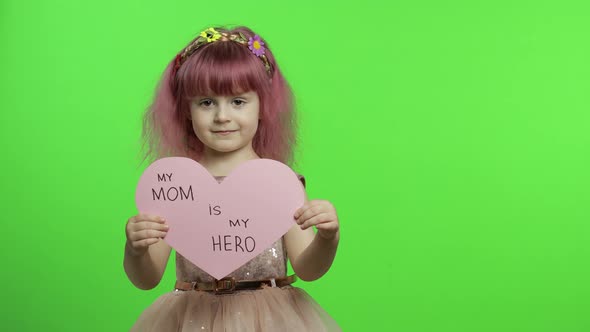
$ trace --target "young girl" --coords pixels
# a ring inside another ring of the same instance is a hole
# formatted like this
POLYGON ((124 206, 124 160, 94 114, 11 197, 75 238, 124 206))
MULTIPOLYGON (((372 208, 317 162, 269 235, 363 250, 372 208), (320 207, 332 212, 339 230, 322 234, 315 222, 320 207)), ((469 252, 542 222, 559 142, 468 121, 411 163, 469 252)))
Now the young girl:
MULTIPOLYGON (((175 57, 165 70, 153 103, 144 117, 144 137, 148 146, 147 157, 185 156, 198 161, 220 182, 240 164, 250 159, 267 158, 287 163, 291 162, 295 135, 291 91, 265 41, 245 26, 233 29, 217 28, 206 29, 175 57)), ((136 331, 335 331, 340 330, 337 324, 304 290, 292 286, 295 276, 286 277, 286 260, 288 256, 297 277, 307 281, 318 279, 327 272, 333 261, 339 240, 339 224, 335 208, 328 201, 307 199, 294 215, 295 225, 269 248, 225 278, 218 281, 176 252, 176 269, 177 281, 174 290, 161 296, 143 312, 131 330, 136 331)), ((145 214, 141 212, 127 221, 124 267, 130 281, 138 288, 148 290, 159 284, 172 249, 162 240, 169 229, 163 217, 145 214)), ((304 177, 299 176, 304 186, 304 177)))

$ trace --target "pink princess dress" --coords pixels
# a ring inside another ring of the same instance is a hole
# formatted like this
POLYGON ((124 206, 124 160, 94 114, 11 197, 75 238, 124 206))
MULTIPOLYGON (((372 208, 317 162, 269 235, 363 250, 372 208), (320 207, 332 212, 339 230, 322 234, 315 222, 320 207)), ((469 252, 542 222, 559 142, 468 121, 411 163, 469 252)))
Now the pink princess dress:
MULTIPOLYGON (((225 294, 216 294, 208 291, 176 290, 161 295, 152 305, 145 309, 131 329, 132 332, 221 331, 278 331, 282 332, 293 331, 301 332, 314 331, 342 331, 337 324, 305 290, 290 285, 281 287, 270 286, 251 290, 239 290, 225 294)), ((234 277, 236 281, 243 280, 261 280, 285 277, 287 270, 286 263, 288 259, 283 237, 253 259, 227 276, 234 277)), ((214 278, 176 252, 176 270, 177 280, 187 282, 212 282, 214 278)), ((220 182, 224 177, 217 177, 220 182)), ((300 176, 301 182, 305 180, 300 176)))

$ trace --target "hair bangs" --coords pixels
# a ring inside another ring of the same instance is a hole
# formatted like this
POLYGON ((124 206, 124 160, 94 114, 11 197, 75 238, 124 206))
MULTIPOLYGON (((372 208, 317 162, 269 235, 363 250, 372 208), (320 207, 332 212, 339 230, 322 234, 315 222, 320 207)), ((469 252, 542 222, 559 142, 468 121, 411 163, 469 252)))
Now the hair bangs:
POLYGON ((187 99, 191 99, 196 96, 211 95, 235 95, 250 91, 261 92, 270 88, 270 83, 262 62, 250 52, 248 48, 233 42, 228 41, 211 43, 194 54, 187 62, 184 71, 181 75, 180 87, 182 96, 187 99))

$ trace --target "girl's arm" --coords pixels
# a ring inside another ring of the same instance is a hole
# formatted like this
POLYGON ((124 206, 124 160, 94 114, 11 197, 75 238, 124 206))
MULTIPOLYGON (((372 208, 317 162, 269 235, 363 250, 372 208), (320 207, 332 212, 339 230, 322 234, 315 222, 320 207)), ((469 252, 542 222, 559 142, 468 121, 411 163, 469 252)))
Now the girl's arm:
POLYGON ((308 201, 306 196, 304 205, 296 212, 295 216, 297 223, 289 230, 285 236, 285 241, 288 256, 294 271, 302 280, 310 281, 318 279, 328 271, 334 259, 339 241, 340 236, 338 219, 334 207, 328 201, 318 200, 308 201), (313 232, 312 225, 317 227, 318 233, 313 232))
POLYGON ((154 288, 158 285, 162 277, 170 255, 171 247, 161 239, 165 237, 169 228, 164 219, 158 216, 143 214, 139 214, 128 219, 125 229, 126 233, 126 240, 124 254, 124 269, 130 281, 137 287, 145 290, 154 288))
POLYGON ((124 269, 130 281, 138 288, 145 290, 152 289, 158 285, 162 277, 170 255, 171 247, 161 239, 158 242, 152 245, 142 254, 134 254, 133 251, 129 246, 129 242, 126 242, 124 258, 124 269))

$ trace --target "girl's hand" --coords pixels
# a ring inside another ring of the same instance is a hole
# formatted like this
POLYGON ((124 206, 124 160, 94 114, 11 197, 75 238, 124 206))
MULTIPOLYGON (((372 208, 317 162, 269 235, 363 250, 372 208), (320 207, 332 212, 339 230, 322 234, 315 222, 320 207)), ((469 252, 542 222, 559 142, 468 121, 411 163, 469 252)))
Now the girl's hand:
POLYGON ((149 246, 156 243, 167 234, 169 227, 165 222, 164 218, 157 216, 149 215, 141 213, 128 219, 126 226, 126 232, 127 242, 126 246, 131 255, 138 256, 143 254, 148 250, 149 246))
POLYGON ((312 200, 305 203, 301 208, 296 211, 294 216, 298 224, 301 225, 301 229, 305 230, 311 226, 315 226, 318 230, 318 234, 324 238, 330 240, 336 236, 339 230, 339 224, 337 214, 335 208, 329 201, 323 200, 312 200))

